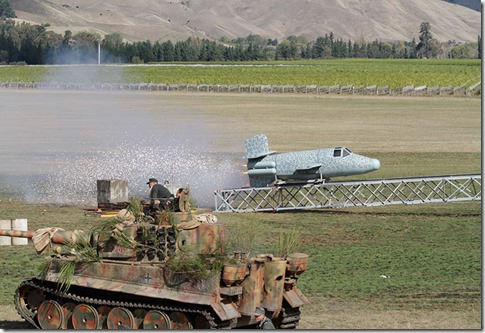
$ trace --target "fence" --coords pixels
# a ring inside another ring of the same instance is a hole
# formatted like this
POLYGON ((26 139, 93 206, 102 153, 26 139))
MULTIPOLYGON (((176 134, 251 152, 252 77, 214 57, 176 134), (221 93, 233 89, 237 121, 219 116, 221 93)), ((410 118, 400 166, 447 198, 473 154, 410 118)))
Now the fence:
POLYGON ((379 86, 375 85, 367 86, 355 86, 351 85, 343 86, 338 85, 330 86, 324 86, 310 85, 302 86, 280 85, 229 85, 187 84, 162 84, 140 83, 136 84, 92 83, 41 82, 0 82, 0 88, 33 89, 74 90, 119 90, 142 91, 162 91, 195 92, 236 93, 269 93, 308 94, 323 95, 327 94, 356 95, 377 95, 400 96, 481 96, 481 81, 471 86, 467 87, 463 85, 456 87, 450 85, 445 87, 407 86, 402 88, 392 89, 387 86, 379 86))

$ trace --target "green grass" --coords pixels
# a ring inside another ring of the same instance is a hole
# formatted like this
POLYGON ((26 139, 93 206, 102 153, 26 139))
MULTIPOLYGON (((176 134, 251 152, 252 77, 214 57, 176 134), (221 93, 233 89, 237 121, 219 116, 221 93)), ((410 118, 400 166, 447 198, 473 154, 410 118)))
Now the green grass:
MULTIPOLYGON (((30 230, 35 230, 49 226, 58 227, 68 230, 80 229, 86 231, 97 222, 96 219, 84 215, 83 211, 78 207, 51 205, 33 205, 27 204, 19 200, 6 197, 0 197, 0 205, 1 219, 28 218, 28 226, 30 230)), ((0 262, 0 273, 2 277, 0 280, 0 304, 12 304, 15 290, 25 279, 38 275, 41 271, 41 266, 44 261, 43 257, 52 254, 38 255, 31 242, 30 241, 28 246, 0 246, 0 255, 2 259, 0 262)))
POLYGON ((167 66, 135 66, 131 65, 119 66, 10 66, 0 67, 0 81, 29 82, 56 81, 60 82, 119 83, 189 84, 260 85, 309 85, 326 86, 339 85, 368 86, 372 85, 387 86, 394 89, 409 86, 445 87, 451 85, 455 87, 463 85, 470 86, 481 80, 481 60, 462 60, 414 59, 410 60, 382 59, 344 59, 340 60, 327 60, 276 62, 222 63, 229 66, 221 66, 211 63, 206 64, 211 66, 186 66, 191 64, 178 63, 167 66))
POLYGON ((15 290, 26 278, 35 276, 39 273, 40 265, 43 260, 42 257, 38 256, 30 243, 29 246, 4 246, 0 247, 0 252, 2 259, 0 262, 0 270, 2 277, 0 280, 0 304, 7 305, 13 304, 15 290))
POLYGON ((434 204, 415 206, 404 206, 282 213, 228 214, 219 216, 228 223, 229 233, 233 225, 243 226, 247 219, 261 221, 263 239, 258 250, 263 251, 277 241, 277 234, 283 231, 290 232, 297 226, 301 233, 300 251, 310 254, 308 271, 301 275, 298 284, 305 294, 345 300, 371 300, 376 303, 411 309, 417 305, 408 299, 419 297, 424 300, 419 306, 437 307, 446 306, 450 302, 461 302, 478 304, 480 300, 481 272, 481 207, 479 202, 454 204, 434 204), (437 302, 437 295, 452 295, 437 302))
POLYGON ((381 161, 382 166, 380 170, 366 175, 348 177, 349 179, 386 178, 410 177, 457 174, 481 174, 481 153, 445 153, 441 152, 431 153, 412 153, 408 152, 392 153, 382 152, 374 155, 381 161))
MULTIPOLYGON (((251 244, 251 253, 266 253, 278 248, 278 239, 281 234, 299 233, 298 251, 310 254, 308 269, 297 282, 307 296, 352 300, 371 301, 377 305, 408 309, 423 308, 443 308, 455 303, 476 305, 481 301, 481 202, 467 203, 437 204, 332 210, 322 210, 276 213, 218 214, 218 218, 226 223, 226 235, 231 240, 231 234, 245 228, 258 227, 258 233, 251 244), (417 303, 411 301, 417 298, 421 300, 417 303)), ((48 226, 87 230, 100 222, 99 218, 84 216, 83 211, 78 207, 43 205, 29 205, 15 200, 11 201, 1 198, 0 207, 3 216, 21 216, 29 219, 29 228, 34 229, 48 226)), ((1 262, 0 267, 0 304, 12 304, 15 289, 23 280, 38 274, 43 258, 37 255, 29 242, 29 246, 0 247, 1 262)))

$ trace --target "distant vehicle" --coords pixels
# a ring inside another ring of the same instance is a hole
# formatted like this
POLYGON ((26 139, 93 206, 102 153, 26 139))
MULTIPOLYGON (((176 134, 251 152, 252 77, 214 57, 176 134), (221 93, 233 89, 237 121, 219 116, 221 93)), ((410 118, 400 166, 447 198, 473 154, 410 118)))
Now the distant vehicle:
POLYGON ((305 181, 322 182, 327 181, 334 177, 348 176, 362 174, 374 171, 380 169, 380 161, 376 159, 352 153, 348 148, 340 147, 282 153, 276 154, 276 151, 269 151, 268 140, 264 134, 260 134, 245 140, 246 158, 248 159, 247 170, 251 187, 262 187, 274 184, 285 183, 292 181, 299 182, 305 181))

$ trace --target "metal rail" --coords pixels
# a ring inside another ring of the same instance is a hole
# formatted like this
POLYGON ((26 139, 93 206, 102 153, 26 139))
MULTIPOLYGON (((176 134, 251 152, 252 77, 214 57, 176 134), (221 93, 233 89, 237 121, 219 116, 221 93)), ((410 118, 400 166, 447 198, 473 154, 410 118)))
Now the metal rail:
POLYGON ((318 184, 283 185, 270 187, 229 189, 215 191, 215 212, 250 212, 296 210, 322 208, 338 208, 360 206, 364 207, 400 204, 418 204, 443 202, 476 201, 481 200, 481 174, 472 175, 456 175, 390 179, 383 179, 360 181, 333 182, 318 184))

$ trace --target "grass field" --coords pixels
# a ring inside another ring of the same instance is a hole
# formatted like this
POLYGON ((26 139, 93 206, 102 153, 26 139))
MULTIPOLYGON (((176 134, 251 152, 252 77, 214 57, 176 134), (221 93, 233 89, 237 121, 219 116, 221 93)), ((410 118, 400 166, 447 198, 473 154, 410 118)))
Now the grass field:
MULTIPOLYGON (((310 254, 309 267, 299 280, 300 289, 308 296, 312 303, 304 307, 300 328, 325 329, 373 329, 377 328, 396 329, 416 328, 427 329, 478 329, 481 324, 481 208, 480 202, 470 203, 371 208, 268 214, 264 213, 238 214, 219 214, 218 218, 226 222, 228 239, 238 229, 257 230, 253 242, 253 252, 267 252, 275 247, 275 239, 282 233, 298 230, 301 234, 299 250, 310 254)), ((28 217, 32 229, 53 225, 69 229, 88 229, 97 223, 96 219, 84 216, 79 207, 35 206, 3 198, 0 205, 3 217, 28 217)), ((30 246, 0 248, 3 259, 0 268, 3 277, 0 283, 0 305, 12 304, 14 290, 22 280, 38 273, 41 259, 30 246)), ((10 317, 0 317, 0 327, 20 328, 10 317)))
MULTIPOLYGON (((326 329, 481 329, 481 202, 422 205, 274 213, 217 214, 226 223, 229 237, 241 228, 255 232, 253 251, 266 252, 274 247, 279 234, 296 230, 300 231, 300 250, 310 254, 309 269, 300 277, 299 284, 312 303, 302 308, 301 328, 326 329)), ((167 105, 180 105, 211 121, 208 126, 217 131, 220 139, 217 149, 223 154, 235 142, 240 143, 250 135, 264 133, 269 137, 271 149, 281 151, 346 145, 353 151, 381 159, 381 170, 364 177, 374 178, 481 172, 481 112, 479 98, 333 97, 141 93, 130 95, 132 104, 158 96, 167 105)), ((98 222, 96 218, 84 216, 80 207, 49 205, 29 205, 14 198, 2 197, 0 203, 0 218, 28 218, 31 230, 49 226, 87 230, 98 222)), ((36 274, 40 259, 31 247, 1 247, 0 254, 3 259, 0 265, 0 311, 7 315, 0 316, 0 326, 9 328, 20 327, 10 306, 16 286, 24 279, 36 274)))
POLYGON ((372 85, 385 86, 395 89, 410 86, 445 87, 451 85, 455 87, 464 85, 468 87, 481 81, 481 60, 457 60, 417 59, 400 60, 392 59, 345 59, 341 60, 323 60, 280 62, 254 62, 192 64, 181 63, 156 65, 94 66, 0 66, 0 81, 33 82, 52 81, 74 83, 129 83, 238 85, 309 85, 326 86, 339 85, 368 86, 372 85))

